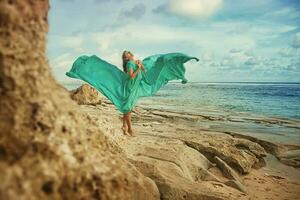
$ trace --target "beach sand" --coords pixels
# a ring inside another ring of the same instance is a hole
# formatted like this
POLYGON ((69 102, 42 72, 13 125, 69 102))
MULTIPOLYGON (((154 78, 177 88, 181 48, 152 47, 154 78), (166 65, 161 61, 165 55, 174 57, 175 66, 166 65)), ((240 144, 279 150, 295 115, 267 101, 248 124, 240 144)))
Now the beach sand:
POLYGON ((120 114, 109 101, 103 100, 101 105, 79 105, 79 108, 92 117, 102 127, 103 131, 106 135, 115 145, 120 147, 125 156, 145 175, 153 179, 157 185, 162 196, 167 199, 172 198, 171 193, 178 190, 190 191, 180 184, 186 180, 189 188, 198 187, 209 188, 208 193, 212 188, 214 192, 230 193, 231 189, 241 192, 241 198, 246 197, 250 199, 296 199, 300 199, 300 169, 289 166, 282 163, 275 157, 291 149, 298 149, 300 146, 294 145, 289 146, 270 142, 253 137, 237 133, 231 133, 212 130, 207 126, 205 126, 205 121, 212 120, 208 117, 193 115, 186 113, 179 113, 147 108, 137 107, 133 113, 133 125, 135 132, 135 137, 124 136, 121 130, 122 123, 120 114), (215 155, 223 159, 234 172, 233 176, 215 162, 215 155), (233 179, 239 183, 231 185, 233 179), (200 126, 195 122, 202 122, 200 126), (199 165, 197 164, 200 159, 199 165))

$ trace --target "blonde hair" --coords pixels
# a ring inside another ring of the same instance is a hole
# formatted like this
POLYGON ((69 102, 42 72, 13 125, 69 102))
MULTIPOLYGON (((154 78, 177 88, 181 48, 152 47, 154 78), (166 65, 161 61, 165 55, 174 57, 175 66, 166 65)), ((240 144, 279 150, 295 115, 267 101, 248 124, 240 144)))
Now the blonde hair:
POLYGON ((129 51, 125 50, 125 52, 124 50, 122 56, 123 66, 122 64, 123 68, 123 70, 126 74, 127 72, 127 67, 126 66, 129 60, 128 59, 126 56, 127 53, 130 53, 131 55, 133 54, 129 51))

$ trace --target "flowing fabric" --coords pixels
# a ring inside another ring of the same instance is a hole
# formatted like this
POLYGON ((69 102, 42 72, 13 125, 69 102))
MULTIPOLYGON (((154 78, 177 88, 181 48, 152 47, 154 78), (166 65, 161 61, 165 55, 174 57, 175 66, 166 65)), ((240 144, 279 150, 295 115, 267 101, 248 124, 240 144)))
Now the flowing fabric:
MULTIPOLYGON (((77 58, 73 64, 69 72, 66 72, 66 75, 72 78, 80 79, 88 83, 99 91, 109 99, 121 113, 127 113, 132 110, 140 97, 150 96, 155 94, 160 88, 168 83, 168 81, 175 80, 182 80, 183 84, 187 82, 185 75, 185 70, 184 63, 192 59, 199 60, 198 58, 189 56, 181 53, 169 53, 167 54, 160 54, 149 56, 142 60, 142 64, 144 65, 145 71, 141 70, 133 80, 130 76, 122 71, 117 67, 94 55, 92 56, 88 56, 84 55, 77 58)), ((129 61, 126 66, 128 70, 132 69, 133 73, 138 67, 134 61, 129 61)))

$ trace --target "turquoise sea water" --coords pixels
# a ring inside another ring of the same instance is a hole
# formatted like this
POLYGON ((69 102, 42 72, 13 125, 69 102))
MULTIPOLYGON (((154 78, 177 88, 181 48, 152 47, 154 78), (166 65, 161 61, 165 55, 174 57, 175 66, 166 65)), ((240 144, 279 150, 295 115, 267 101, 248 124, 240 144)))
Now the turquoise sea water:
MULTIPOLYGON (((154 107, 155 104, 174 108, 175 109, 190 110, 194 112, 213 111, 226 113, 227 112, 241 112, 261 115, 269 117, 300 119, 300 84, 293 83, 194 83, 182 84, 172 83, 167 85, 158 92, 156 96, 148 98, 149 102, 152 101, 154 107)), ((144 98, 141 102, 145 102, 148 100, 144 98)))
MULTIPOLYGON (((229 131, 248 134, 263 139, 292 144, 300 144, 300 83, 205 83, 189 82, 186 84, 172 82, 163 87, 155 96, 142 98, 138 103, 139 106, 180 112, 184 112, 220 118, 220 120, 214 120, 207 122, 199 122, 199 124, 213 130, 224 131, 229 131)), ((73 89, 78 87, 78 84, 65 84, 66 89, 73 89)))
POLYGON ((153 108, 164 109, 175 111, 192 113, 207 116, 214 117, 219 120, 201 121, 197 123, 200 127, 212 130, 234 132, 248 135, 274 142, 300 145, 300 83, 189 83, 184 85, 177 83, 172 83, 167 85, 158 92, 156 96, 145 98, 140 101, 140 105, 153 108))

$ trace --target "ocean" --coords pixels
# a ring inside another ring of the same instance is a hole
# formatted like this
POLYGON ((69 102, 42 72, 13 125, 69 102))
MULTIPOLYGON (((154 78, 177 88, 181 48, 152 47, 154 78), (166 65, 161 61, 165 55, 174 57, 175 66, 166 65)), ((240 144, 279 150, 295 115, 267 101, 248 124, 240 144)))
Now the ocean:
POLYGON ((168 84, 158 92, 156 96, 142 99, 142 103, 152 103, 156 107, 167 107, 171 109, 187 110, 198 113, 206 112, 211 113, 217 112, 226 113, 231 112, 242 113, 248 113, 272 117, 300 119, 300 83, 200 83, 192 82, 194 83, 182 84, 174 83, 168 84))
MULTIPOLYGON (((300 144, 300 83, 211 83, 189 82, 185 84, 175 82, 171 82, 159 90, 155 96, 141 98, 137 105, 144 107, 158 109, 162 109, 177 112, 181 112, 213 117, 220 119, 207 122, 199 122, 200 127, 204 127, 218 131, 226 131, 242 133, 277 142, 293 144, 300 144)), ((65 84, 66 89, 73 89, 78 87, 78 84, 65 84)))

